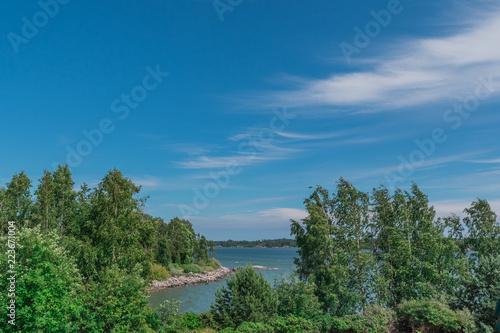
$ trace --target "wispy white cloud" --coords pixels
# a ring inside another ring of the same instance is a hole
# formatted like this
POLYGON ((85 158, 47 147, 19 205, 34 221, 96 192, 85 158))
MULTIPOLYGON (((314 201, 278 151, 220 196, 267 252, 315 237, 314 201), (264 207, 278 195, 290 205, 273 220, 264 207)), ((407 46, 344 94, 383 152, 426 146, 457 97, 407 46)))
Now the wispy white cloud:
POLYGON ((193 156, 194 155, 202 155, 214 152, 221 148, 215 145, 208 145, 188 143, 165 143, 155 146, 155 150, 156 149, 168 150, 193 156))
POLYGON ((281 132, 277 131, 276 134, 281 136, 285 138, 295 139, 302 140, 318 140, 331 138, 344 136, 352 132, 350 131, 342 131, 329 133, 317 134, 306 134, 287 132, 281 132))
POLYGON ((470 162, 473 163, 490 164, 496 164, 500 163, 500 159, 490 159, 488 160, 470 160, 466 162, 470 162))
MULTIPOLYGON (((422 169, 432 167, 437 168, 443 166, 448 163, 465 161, 471 158, 484 152, 480 151, 475 151, 477 152, 472 152, 433 158, 430 157, 417 167, 415 169, 421 170, 422 169)), ((356 173, 348 178, 353 179, 363 179, 373 177, 383 177, 387 173, 393 172, 397 172, 401 165, 399 164, 388 167, 377 168, 372 170, 360 171, 356 171, 356 173)))
POLYGON ((483 13, 474 20, 470 19, 469 25, 454 35, 440 38, 415 39, 399 44, 397 50, 387 51, 381 56, 363 61, 372 69, 342 74, 333 74, 324 79, 294 78, 293 83, 299 88, 272 93, 268 97, 269 102, 278 102, 293 107, 318 106, 334 106, 333 112, 352 108, 357 111, 377 111, 421 105, 441 100, 461 99, 473 93, 479 76, 492 76, 496 93, 500 92, 500 45, 494 32, 500 31, 500 6, 495 6, 487 16, 483 13))
POLYGON ((246 200, 235 203, 223 205, 221 206, 226 207, 233 207, 246 206, 255 204, 266 203, 281 201, 288 200, 288 199, 297 198, 294 196, 283 196, 281 197, 268 197, 253 199, 246 200))

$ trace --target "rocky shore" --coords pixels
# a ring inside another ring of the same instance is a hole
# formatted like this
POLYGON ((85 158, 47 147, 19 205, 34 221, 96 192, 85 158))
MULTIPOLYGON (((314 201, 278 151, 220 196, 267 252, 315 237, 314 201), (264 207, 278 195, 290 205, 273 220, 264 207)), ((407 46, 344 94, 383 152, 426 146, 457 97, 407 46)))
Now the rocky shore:
MULTIPOLYGON (((225 277, 232 274, 243 267, 229 268, 225 267, 221 267, 215 271, 209 272, 205 272, 200 274, 190 273, 185 275, 175 276, 170 278, 166 280, 160 281, 154 280, 151 282, 148 290, 151 292, 155 292, 160 291, 164 289, 175 287, 180 287, 184 286, 201 284, 205 283, 206 284, 221 281, 225 277)), ((259 269, 276 269, 272 268, 263 266, 253 266, 254 268, 259 269)))

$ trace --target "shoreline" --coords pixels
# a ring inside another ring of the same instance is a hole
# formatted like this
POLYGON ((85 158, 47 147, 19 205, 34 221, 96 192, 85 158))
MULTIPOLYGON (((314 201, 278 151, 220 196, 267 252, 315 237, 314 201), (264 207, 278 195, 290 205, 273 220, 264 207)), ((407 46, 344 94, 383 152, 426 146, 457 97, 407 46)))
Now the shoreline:
MULTIPOLYGON (((242 269, 245 267, 226 268, 228 267, 221 267, 216 270, 211 272, 197 273, 191 273, 184 275, 180 275, 171 277, 166 280, 159 281, 153 280, 150 284, 147 290, 149 292, 158 292, 169 288, 178 287, 182 287, 192 285, 207 284, 220 281, 227 276, 231 275, 240 269, 242 269)), ((273 268, 264 266, 253 265, 254 269, 262 269, 277 270, 277 268, 273 268)))

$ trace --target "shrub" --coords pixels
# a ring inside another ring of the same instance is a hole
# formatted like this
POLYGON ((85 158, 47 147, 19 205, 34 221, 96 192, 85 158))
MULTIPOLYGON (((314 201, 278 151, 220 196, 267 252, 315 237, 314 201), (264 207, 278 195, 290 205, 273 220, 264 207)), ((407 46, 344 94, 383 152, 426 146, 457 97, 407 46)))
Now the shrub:
POLYGON ((464 330, 456 313, 452 311, 448 305, 440 300, 428 299, 421 300, 416 300, 404 301, 397 306, 398 322, 399 325, 402 330, 406 330, 411 329, 412 332, 418 330, 424 333, 427 332, 460 332, 464 330))
POLYGON ((374 333, 385 333, 389 332, 387 326, 383 323, 383 319, 378 316, 373 316, 361 315, 349 315, 341 317, 323 316, 320 320, 322 326, 323 332, 332 332, 339 333, 343 332, 348 333, 363 333, 367 332, 374 333))
POLYGON ((16 241, 15 257, 16 261, 15 290, 15 302, 16 310, 15 325, 11 325, 6 322, 12 319, 8 317, 9 310, 7 306, 11 299, 8 295, 10 287, 8 259, 12 259, 7 251, 12 249, 8 247, 7 237, 0 237, 0 290, 0 314, 2 322, 2 332, 63 332, 78 331, 77 319, 82 310, 81 287, 81 277, 74 261, 60 244, 60 238, 56 232, 44 233, 38 228, 16 230, 16 241))
POLYGON ((466 308, 470 310, 475 319, 476 324, 481 331, 488 332, 493 332, 496 321, 494 315, 496 301, 500 300, 500 254, 493 254, 486 256, 479 256, 477 264, 473 272, 464 278, 463 287, 457 295, 456 308, 466 308))
POLYGON ((127 332, 131 331, 142 332, 151 332, 150 327, 155 327, 159 324, 159 320, 149 305, 147 300, 146 283, 141 277, 141 265, 137 264, 130 273, 114 264, 101 273, 101 280, 97 283, 90 281, 86 286, 87 291, 84 296, 84 302, 85 310, 83 318, 84 327, 80 331, 87 332, 127 332))
POLYGON ((269 321, 269 325, 273 328, 276 333, 304 333, 308 332, 313 333, 317 333, 321 332, 321 326, 319 323, 303 318, 290 315, 291 316, 284 317, 278 316, 274 317, 269 321))
POLYGON ((274 333, 274 331, 272 327, 268 325, 263 323, 245 322, 244 321, 235 331, 235 332, 242 333, 274 333))
POLYGON ((220 329, 220 328, 217 322, 215 321, 213 313, 209 312, 205 312, 201 314, 200 315, 200 320, 202 321, 203 327, 216 329, 220 329))
POLYGON ((392 309, 388 309, 383 307, 383 306, 376 304, 371 304, 366 307, 364 311, 364 315, 370 317, 379 316, 384 324, 393 323, 397 321, 397 317, 396 312, 392 309))
POLYGON ((277 314, 280 316, 292 315, 308 319, 313 319, 323 315, 322 306, 318 298, 314 293, 315 289, 314 284, 302 281, 298 281, 295 277, 292 277, 288 280, 283 278, 279 281, 275 280, 275 288, 279 303, 277 309, 277 314))
POLYGON ((209 267, 210 266, 214 268, 214 270, 215 270, 219 269, 221 266, 220 262, 218 260, 214 258, 210 258, 207 263, 209 267))
POLYGON ((184 269, 184 273, 203 273, 203 268, 195 264, 188 264, 184 269))
POLYGON ((152 280, 162 281, 167 279, 170 278, 170 274, 169 273, 165 267, 159 264, 153 264, 151 268, 151 276, 152 280))
POLYGON ((205 266, 203 268, 205 273, 206 272, 210 272, 214 271, 214 268, 210 266, 205 266))
POLYGON ((179 275, 183 273, 183 271, 179 265, 174 263, 172 263, 168 265, 168 270, 172 276, 174 276, 179 275))
POLYGON ((265 322, 275 312, 277 304, 277 297, 269 282, 263 277, 262 272, 256 273, 252 266, 247 266, 246 269, 239 270, 225 282, 222 288, 217 290, 215 304, 211 304, 211 310, 216 321, 223 327, 236 327, 245 321, 258 322, 265 322))
POLYGON ((190 330, 196 329, 199 328, 203 328, 203 324, 199 314, 189 312, 182 315, 181 314, 181 318, 182 326, 190 330))

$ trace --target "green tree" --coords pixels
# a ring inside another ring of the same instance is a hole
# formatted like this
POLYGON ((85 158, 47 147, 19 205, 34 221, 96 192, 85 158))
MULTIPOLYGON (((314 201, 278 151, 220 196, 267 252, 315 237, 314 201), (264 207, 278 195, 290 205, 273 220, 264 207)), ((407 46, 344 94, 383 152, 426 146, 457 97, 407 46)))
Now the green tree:
POLYGON ((215 245, 214 241, 210 240, 208 244, 210 252, 209 257, 212 258, 210 259, 215 258, 216 253, 215 249, 215 245))
POLYGON ((156 226, 156 238, 155 257, 155 261, 160 264, 166 267, 172 262, 171 255, 169 249, 168 228, 166 223, 160 218, 152 218, 155 222, 156 226))
POLYGON ((359 191, 348 182, 341 178, 338 183, 336 193, 330 195, 326 189, 318 186, 313 193, 305 202, 306 208, 309 214, 302 222, 292 221, 291 233, 296 237, 300 257, 295 260, 299 276, 304 280, 314 282, 317 287, 317 294, 324 305, 325 310, 334 315, 341 316, 359 311, 367 304, 372 288, 373 281, 371 274, 374 268, 374 262, 371 252, 365 252, 363 241, 369 237, 369 199, 367 194, 359 191))
POLYGON ((379 281, 379 293, 384 303, 392 307, 399 303, 404 299, 431 297, 442 292, 451 292, 457 283, 457 274, 456 255, 458 248, 454 242, 450 242, 443 234, 446 225, 434 220, 435 214, 433 207, 429 205, 427 196, 421 192, 417 185, 413 184, 411 193, 397 189, 392 197, 386 188, 382 187, 373 191, 373 204, 374 234, 378 272, 381 277, 379 281))
POLYGON ((55 186, 52 173, 48 170, 44 170, 44 173, 41 179, 39 179, 39 184, 37 190, 35 191, 36 199, 34 206, 34 219, 36 224, 40 225, 42 230, 50 230, 56 227, 55 206, 56 197, 55 194, 55 186))
POLYGON ((322 305, 315 293, 315 285, 309 282, 300 281, 296 277, 292 276, 289 279, 281 278, 281 280, 276 280, 274 288, 275 288, 277 297, 278 297, 277 314, 284 317, 291 315, 308 319, 317 319, 323 314, 322 305))
POLYGON ((235 328, 245 321, 256 322, 264 322, 270 318, 275 312, 277 304, 277 297, 269 282, 263 277, 262 272, 256 273, 252 266, 247 266, 246 268, 238 271, 226 281, 226 284, 217 290, 215 302, 211 306, 211 311, 214 315, 214 319, 223 327, 231 327, 235 328))
POLYGON ((477 199, 479 200, 473 202, 470 208, 466 208, 464 211, 467 215, 462 219, 467 229, 468 233, 468 237, 465 237, 465 247, 474 249, 478 252, 477 255, 486 255, 500 252, 500 225, 497 221, 497 215, 492 210, 487 200, 477 199))
POLYGON ((0 268, 2 272, 2 279, 0 279, 0 287, 4 292, 0 293, 0 316, 3 322, 2 332, 73 332, 78 331, 79 317, 82 311, 81 290, 81 279, 73 258, 66 251, 61 245, 61 237, 54 231, 44 233, 39 226, 32 229, 25 228, 17 231, 17 243, 15 249, 16 264, 15 269, 15 293, 16 315, 15 326, 9 325, 5 322, 7 318, 8 310, 6 305, 10 302, 7 291, 11 281, 7 279, 11 275, 7 257, 10 253, 6 237, 0 238, 0 268))
MULTIPOLYGON (((32 210, 32 201, 30 189, 32 186, 31 181, 27 176, 23 170, 21 173, 14 175, 12 179, 7 185, 4 195, 5 209, 4 211, 7 221, 15 221, 18 228, 29 226, 32 210)), ((6 230, 4 225, 4 230, 6 230)))
POLYGON ((490 333, 494 332, 496 321, 494 314, 496 302, 500 299, 500 254, 495 253, 487 255, 480 255, 477 259, 474 259, 474 264, 472 270, 468 274, 464 274, 463 279, 463 285, 456 294, 456 308, 468 308, 474 315, 479 332, 490 333))
POLYGON ((132 270, 128 271, 120 269, 115 263, 102 272, 102 276, 99 283, 91 281, 85 286, 85 291, 83 295, 84 305, 85 310, 82 316, 82 326, 81 331, 86 332, 154 332, 153 329, 158 327, 159 322, 157 316, 149 305, 147 299, 147 294, 145 290, 146 283, 142 276, 141 265, 136 265, 132 270))
POLYGON ((196 240, 196 251, 195 256, 197 261, 207 262, 208 258, 208 242, 205 236, 203 235, 198 234, 196 240))
POLYGON ((172 258, 175 258, 174 262, 178 264, 190 263, 193 261, 194 247, 194 235, 189 229, 190 224, 189 221, 178 219, 180 218, 175 217, 168 223, 167 227, 167 231, 169 243, 170 248, 169 249, 172 258))
POLYGON ((54 214, 57 226, 64 233, 66 227, 70 224, 74 217, 75 199, 77 195, 73 189, 74 183, 68 165, 59 165, 53 174, 54 194, 54 214))

